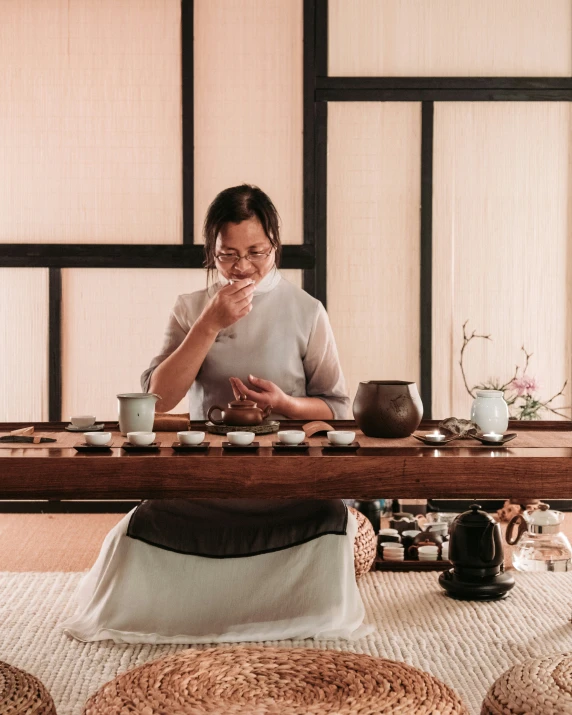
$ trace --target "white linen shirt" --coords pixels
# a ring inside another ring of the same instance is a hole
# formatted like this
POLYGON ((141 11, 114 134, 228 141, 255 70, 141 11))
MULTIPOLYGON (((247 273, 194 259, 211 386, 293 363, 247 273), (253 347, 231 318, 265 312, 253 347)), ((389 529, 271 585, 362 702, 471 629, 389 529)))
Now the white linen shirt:
MULTIPOLYGON (((238 377, 248 386, 248 374, 274 382, 290 397, 319 397, 329 406, 335 419, 351 419, 350 403, 331 326, 322 303, 288 281, 275 269, 256 286, 250 313, 231 326, 219 332, 188 392, 190 419, 206 420, 209 407, 216 404, 224 409, 234 397, 229 377, 238 377)), ((210 298, 225 283, 224 279, 211 288, 179 296, 169 318, 162 349, 141 376, 142 389, 148 391, 152 373, 182 342, 210 298)), ((276 418, 285 417, 273 411, 271 416, 276 418)))

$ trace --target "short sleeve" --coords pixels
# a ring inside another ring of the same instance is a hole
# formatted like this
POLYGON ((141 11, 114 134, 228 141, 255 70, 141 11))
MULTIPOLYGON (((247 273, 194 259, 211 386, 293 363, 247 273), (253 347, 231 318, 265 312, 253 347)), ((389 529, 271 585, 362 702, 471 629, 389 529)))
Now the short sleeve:
POLYGON ((344 377, 342 371, 333 332, 325 308, 319 303, 303 361, 306 378, 306 392, 309 397, 318 397, 328 404, 333 414, 335 419, 351 419, 350 401, 344 377))
POLYGON ((170 314, 160 353, 153 358, 149 366, 141 375, 141 384, 142 388, 145 392, 149 391, 151 377, 156 367, 160 364, 180 346, 189 330, 190 326, 183 327, 186 321, 183 320, 183 306, 180 296, 170 314))

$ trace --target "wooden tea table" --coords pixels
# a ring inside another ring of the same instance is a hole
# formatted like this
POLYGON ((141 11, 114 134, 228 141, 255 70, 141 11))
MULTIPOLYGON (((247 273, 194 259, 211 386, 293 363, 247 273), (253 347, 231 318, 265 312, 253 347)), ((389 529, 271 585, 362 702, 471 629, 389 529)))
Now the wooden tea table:
MULTIPOLYGON (((472 440, 455 441, 439 448, 425 446, 411 437, 397 440, 371 439, 357 431, 356 438, 362 446, 356 453, 323 453, 321 446, 326 437, 321 435, 310 438, 310 450, 305 453, 292 454, 276 453, 271 446, 277 435, 256 436, 262 446, 254 453, 224 453, 220 445, 224 437, 207 435, 212 448, 206 453, 176 453, 170 448, 177 435, 171 432, 157 432, 162 448, 156 453, 125 453, 120 447, 125 439, 117 430, 117 423, 106 423, 105 429, 113 432, 113 448, 108 453, 78 454, 72 445, 83 440, 81 434, 66 432, 63 423, 35 423, 36 435, 57 437, 57 442, 39 445, 0 444, 0 499, 55 499, 236 498, 352 498, 373 499, 385 494, 406 498, 477 498, 538 497, 545 499, 572 498, 572 423, 568 422, 521 423, 508 428, 519 436, 505 447, 491 448, 472 440)), ((0 435, 26 425, 22 423, 0 423, 0 435)), ((356 428, 351 421, 331 421, 336 429, 356 428)), ((418 433, 433 431, 437 422, 424 422, 418 433)), ((300 428, 301 422, 283 421, 281 429, 300 428)), ((193 422, 192 429, 200 429, 203 423, 193 422)))

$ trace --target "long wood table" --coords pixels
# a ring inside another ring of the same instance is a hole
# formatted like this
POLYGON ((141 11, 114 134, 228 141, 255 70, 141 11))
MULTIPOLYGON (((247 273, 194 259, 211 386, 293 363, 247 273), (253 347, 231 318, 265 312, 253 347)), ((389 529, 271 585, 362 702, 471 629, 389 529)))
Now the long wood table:
MULTIPOLYGON (((358 431, 356 438, 363 445, 357 452, 328 454, 322 451, 323 435, 310 438, 310 451, 300 454, 277 453, 270 447, 275 435, 257 437, 262 446, 254 453, 223 453, 220 436, 208 435, 211 445, 208 453, 175 453, 170 446, 176 438, 175 433, 156 433, 163 446, 157 453, 126 453, 119 447, 124 440, 116 430, 114 437, 114 448, 107 453, 84 454, 75 451, 62 423, 36 423, 36 434, 57 436, 59 441, 51 445, 0 445, 0 499, 132 499, 155 498, 378 498, 383 495, 406 498, 497 498, 534 496, 545 499, 572 498, 572 423, 553 422, 518 425, 518 438, 501 448, 485 447, 476 442, 457 441, 439 448, 427 447, 413 440, 387 440, 367 438, 358 431)), ((0 423, 0 435, 24 424, 0 423)), ((338 429, 351 428, 352 422, 331 422, 338 429)), ((436 423, 428 422, 421 424, 420 432, 432 430, 436 423)), ((281 428, 298 428, 301 422, 284 422, 281 428)), ((193 429, 200 427, 200 423, 193 423, 193 429)), ((118 426, 110 423, 106 430, 118 426)))

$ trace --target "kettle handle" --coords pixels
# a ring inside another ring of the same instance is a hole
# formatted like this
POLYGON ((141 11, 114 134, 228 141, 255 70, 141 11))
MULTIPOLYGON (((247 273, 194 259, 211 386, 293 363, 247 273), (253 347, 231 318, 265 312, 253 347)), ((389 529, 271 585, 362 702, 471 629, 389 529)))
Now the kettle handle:
POLYGON ((212 412, 216 410, 218 410, 221 412, 221 416, 223 411, 221 407, 214 405, 209 408, 207 415, 207 420, 210 420, 213 424, 218 425, 222 425, 224 424, 224 420, 222 418, 218 420, 212 417, 212 412))
POLYGON ((262 416, 263 419, 266 419, 271 413, 273 408, 272 405, 269 404, 264 410, 262 416))
POLYGON ((522 514, 517 514, 508 523, 505 536, 507 544, 514 545, 518 542, 523 533, 527 532, 527 526, 522 514), (517 530, 516 537, 514 534, 516 528, 517 530))

